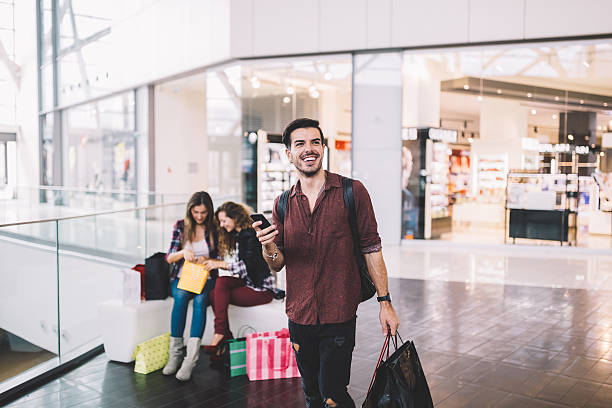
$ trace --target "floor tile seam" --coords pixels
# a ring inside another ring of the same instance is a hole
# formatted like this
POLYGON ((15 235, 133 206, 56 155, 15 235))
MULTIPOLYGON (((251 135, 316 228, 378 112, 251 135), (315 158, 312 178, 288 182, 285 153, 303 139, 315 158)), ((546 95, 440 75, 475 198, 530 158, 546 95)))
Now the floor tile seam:
POLYGON ((498 407, 505 399, 510 398, 513 396, 527 399, 549 404, 551 403, 559 406, 560 407, 570 407, 574 408, 574 406, 558 401, 547 400, 545 399, 529 396, 524 395, 511 392, 510 393, 496 404, 495 407, 498 407))

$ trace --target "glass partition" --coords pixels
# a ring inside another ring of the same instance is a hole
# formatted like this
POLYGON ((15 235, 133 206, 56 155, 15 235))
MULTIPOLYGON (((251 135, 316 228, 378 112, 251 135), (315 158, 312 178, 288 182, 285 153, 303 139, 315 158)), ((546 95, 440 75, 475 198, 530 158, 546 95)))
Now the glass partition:
POLYGON ((45 242, 27 242, 16 238, 16 233, 28 226, 23 225, 0 226, 0 257, 1 261, 0 276, 0 393, 14 386, 11 378, 25 371, 34 370, 38 365, 53 362, 59 353, 58 321, 57 269, 56 234, 56 221, 38 223, 35 228, 49 234, 50 239, 45 242))
MULTIPOLYGON (((91 350, 102 344, 101 330, 97 315, 98 305, 104 301, 122 298, 122 270, 144 262, 145 258, 157 252, 165 252, 170 244, 172 229, 176 220, 184 217, 185 202, 61 218, 52 220, 0 225, 0 258, 2 262, 0 270, 0 394, 20 384, 91 350)), ((238 197, 214 197, 214 203, 220 203, 238 197)))

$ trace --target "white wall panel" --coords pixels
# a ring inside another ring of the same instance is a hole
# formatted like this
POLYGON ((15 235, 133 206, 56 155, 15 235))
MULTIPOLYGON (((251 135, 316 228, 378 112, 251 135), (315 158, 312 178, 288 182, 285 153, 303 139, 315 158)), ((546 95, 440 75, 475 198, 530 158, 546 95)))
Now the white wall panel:
POLYGON ((468 41, 468 0, 431 0, 427 1, 415 0, 393 0, 392 7, 393 29, 392 46, 415 46, 433 44, 463 43, 468 41))
POLYGON ((367 0, 367 48, 383 48, 391 46, 391 32, 392 28, 391 19, 392 0, 367 0))
POLYGON ((254 0, 232 0, 230 10, 230 36, 231 52, 233 57, 242 57, 251 56, 253 53, 254 30, 253 9, 254 0))
POLYGON ((570 0, 526 0, 526 28, 525 33, 527 38, 539 38, 561 36, 583 35, 603 33, 612 33, 612 0, 584 0, 580 1, 570 0))
POLYGON ((478 42, 517 39, 522 39, 524 30, 524 6, 525 0, 507 0, 495 2, 493 7, 491 0, 470 0, 469 9, 470 13, 469 18, 469 42, 478 42))
POLYGON ((254 44, 253 49, 255 55, 266 55, 316 52, 318 49, 319 23, 318 0, 312 0, 294 1, 290 3, 284 0, 255 0, 253 12, 254 24, 254 44))
POLYGON ((319 51, 330 51, 352 49, 361 49, 366 48, 367 40, 367 7, 366 0, 328 0, 319 2, 320 26, 319 51), (350 19, 346 18, 350 15, 350 19))

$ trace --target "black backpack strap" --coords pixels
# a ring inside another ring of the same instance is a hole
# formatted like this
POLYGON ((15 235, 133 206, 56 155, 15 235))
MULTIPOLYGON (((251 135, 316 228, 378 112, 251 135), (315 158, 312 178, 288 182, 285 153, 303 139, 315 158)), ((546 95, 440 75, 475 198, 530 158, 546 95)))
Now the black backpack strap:
MULTIPOLYGON (((354 195, 353 190, 353 180, 350 178, 342 177, 342 181, 343 195, 345 207, 349 209, 349 214, 348 218, 355 249, 358 249, 359 241, 359 237, 357 229, 357 219, 356 212, 354 195)), ((357 250, 356 254, 360 252, 357 250)))
POLYGON ((288 200, 291 190, 292 189, 288 189, 283 192, 280 196, 279 200, 277 204, 277 209, 276 207, 278 217, 283 224, 288 204, 288 200))

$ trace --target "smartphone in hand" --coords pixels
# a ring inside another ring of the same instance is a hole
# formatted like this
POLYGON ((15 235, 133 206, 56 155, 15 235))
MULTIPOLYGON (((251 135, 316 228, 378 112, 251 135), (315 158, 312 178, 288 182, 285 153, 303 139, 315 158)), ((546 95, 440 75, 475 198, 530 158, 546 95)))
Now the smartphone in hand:
POLYGON ((259 213, 254 213, 256 214, 251 214, 250 216, 254 223, 255 222, 260 221, 263 223, 258 227, 262 230, 271 226, 270 222, 267 219, 264 215, 259 213))

